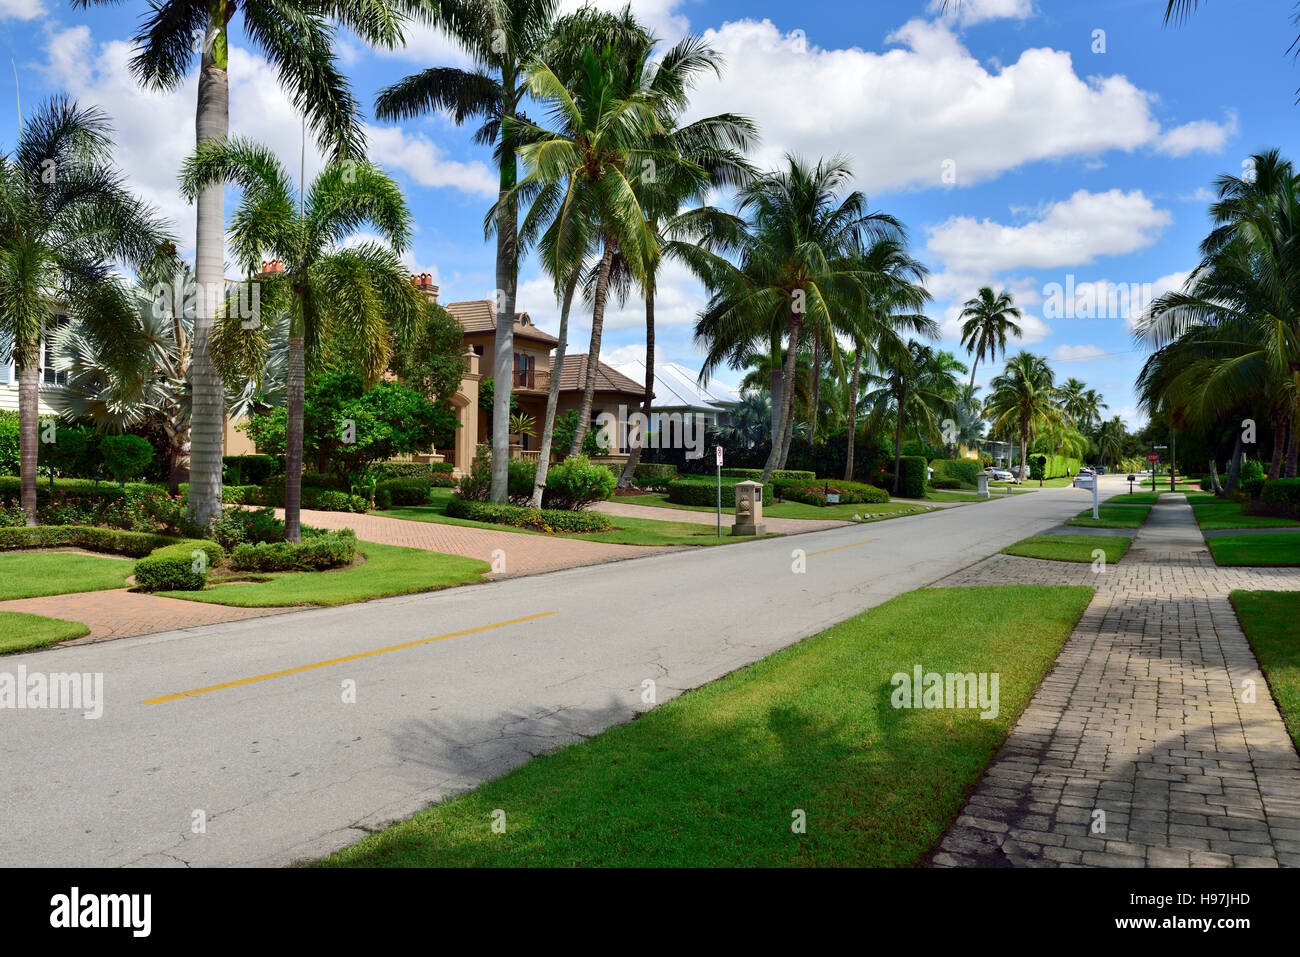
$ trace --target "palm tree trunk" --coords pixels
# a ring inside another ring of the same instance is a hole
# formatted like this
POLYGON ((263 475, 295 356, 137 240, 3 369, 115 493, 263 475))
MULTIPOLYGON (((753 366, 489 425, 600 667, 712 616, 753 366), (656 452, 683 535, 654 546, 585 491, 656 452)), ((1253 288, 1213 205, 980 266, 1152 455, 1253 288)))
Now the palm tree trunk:
POLYGON ((1273 450, 1268 476, 1271 481, 1280 477, 1284 452, 1286 445, 1289 417, 1281 416, 1274 416, 1272 420, 1274 437, 1273 450))
POLYGON ((822 356, 821 348, 822 344, 819 335, 814 335, 813 375, 810 418, 809 441, 810 447, 815 444, 819 409, 820 389, 820 371, 822 356))
POLYGON ((1028 430, 1022 425, 1020 432, 1020 440, 1019 447, 1020 453, 1019 470, 1021 483, 1026 482, 1027 476, 1025 462, 1027 451, 1027 442, 1028 430))
POLYGON ((1290 435, 1287 447, 1285 470, 1285 478, 1297 478, 1297 461, 1300 456, 1300 431, 1293 426, 1290 430, 1290 435))
POLYGON ((654 294, 652 289, 646 292, 645 299, 646 323, 646 368, 645 393, 642 409, 642 413, 645 420, 645 428, 638 437, 638 441, 630 449, 629 458, 618 484, 621 489, 630 486, 637 467, 640 462, 649 426, 651 414, 651 400, 654 384, 655 329, 654 324, 654 294))
POLYGON ((844 481, 851 481, 853 477, 855 452, 856 416, 861 364, 861 347, 859 346, 855 351, 854 365, 849 400, 849 419, 847 461, 844 477, 844 481))
MULTIPOLYGON (((191 467, 188 508, 190 520, 204 527, 222 514, 222 462, 224 423, 224 391, 222 382, 212 363, 209 348, 216 304, 224 299, 224 183, 216 183, 200 192, 196 203, 196 241, 195 276, 197 287, 191 366, 192 398, 191 425, 191 467)), ((213 0, 204 40, 196 115, 196 143, 226 139, 229 125, 229 81, 227 69, 226 0, 213 0)))
POLYGON ((1231 458, 1223 487, 1225 492, 1231 492, 1237 488, 1240 479, 1242 438, 1239 430, 1235 440, 1231 458))
POLYGON ((779 435, 779 439, 774 443, 759 481, 766 484, 770 479, 772 471, 779 467, 787 424, 792 417, 793 411, 792 405, 797 354, 802 325, 802 319, 800 313, 792 312, 788 324, 789 345, 784 365, 782 398, 779 430, 774 429, 774 433, 779 435))
POLYGON ((783 368, 779 336, 772 341, 770 361, 770 404, 771 410, 770 421, 771 443, 773 448, 779 447, 783 438, 783 434, 780 411, 783 407, 784 389, 783 368))
POLYGON ((39 413, 39 343, 32 343, 22 351, 24 359, 18 369, 19 392, 21 507, 26 514, 26 526, 37 526, 37 480, 39 413))
MULTIPOLYGON (((514 202, 502 202, 496 225, 497 250, 496 255, 496 332, 493 367, 494 393, 491 440, 492 458, 490 497, 493 503, 506 503, 508 494, 510 401, 513 389, 513 330, 516 306, 517 209, 514 202)), ((508 134, 503 123, 502 132, 499 189, 499 202, 516 186, 517 158, 512 135, 508 134)), ((512 77, 503 76, 508 102, 512 102, 512 77)))
POLYGON ((561 373, 567 344, 567 332, 570 310, 580 271, 575 269, 564 290, 557 343, 551 365, 549 391, 541 439, 538 464, 535 473, 533 496, 531 502, 532 508, 541 508, 547 477, 552 447, 561 373))
POLYGON ((897 398, 897 414, 893 491, 893 495, 897 496, 900 490, 901 474, 901 441, 903 430, 905 391, 905 384, 900 386, 897 398))
POLYGON ((289 340, 288 365, 286 380, 286 402, 287 406, 286 431, 285 522, 286 540, 296 544, 300 542, 300 515, 303 450, 305 373, 305 341, 301 335, 291 335, 289 340))
POLYGON ((968 389, 968 395, 973 401, 973 389, 978 361, 978 357, 973 355, 972 360, 971 374, 968 389))
POLYGON ((590 420, 603 326, 603 318, 609 277, 616 248, 614 240, 608 239, 602 260, 594 294, 591 338, 586 363, 586 375, 583 394, 579 410, 579 416, 569 454, 578 455, 582 450, 590 420))

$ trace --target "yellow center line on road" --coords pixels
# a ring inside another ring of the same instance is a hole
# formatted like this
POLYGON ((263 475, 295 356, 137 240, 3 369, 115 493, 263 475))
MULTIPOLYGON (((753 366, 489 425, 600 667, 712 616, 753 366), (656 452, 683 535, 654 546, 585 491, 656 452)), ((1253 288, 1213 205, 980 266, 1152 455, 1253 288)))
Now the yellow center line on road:
POLYGON ((967 520, 966 518, 958 518, 938 523, 942 525, 950 524, 967 520))
POLYGON ((432 637, 287 669, 220 684, 198 688, 142 701, 147 704, 161 703, 244 685, 364 658, 415 647, 437 641, 466 635, 551 616, 558 612, 546 612, 432 637))
POLYGON ((813 556, 861 546, 874 541, 869 539, 864 541, 834 548, 806 553, 806 557, 811 557, 813 556))

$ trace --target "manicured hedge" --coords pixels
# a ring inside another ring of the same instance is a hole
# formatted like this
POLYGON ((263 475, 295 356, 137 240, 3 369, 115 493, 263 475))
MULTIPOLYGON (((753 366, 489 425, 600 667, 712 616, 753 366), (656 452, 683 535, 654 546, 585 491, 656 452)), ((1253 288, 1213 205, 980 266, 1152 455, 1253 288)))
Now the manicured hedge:
POLYGON ((982 470, 980 463, 973 459, 934 459, 929 464, 934 470, 934 476, 930 483, 936 488, 947 487, 938 484, 938 480, 948 479, 955 480, 962 484, 974 486, 978 484, 977 473, 982 470))
POLYGON ((1243 504, 1243 511, 1247 513, 1289 518, 1300 519, 1300 478, 1284 479, 1265 480, 1257 501, 1248 501, 1243 504))
POLYGON ((345 529, 305 537, 300 545, 287 542, 240 544, 232 552, 230 564, 234 569, 265 572, 286 571, 319 571, 349 564, 355 559, 356 545, 355 531, 345 529))
MULTIPOLYGON (((667 500, 676 504, 699 506, 716 506, 718 492, 716 478, 688 476, 680 478, 667 485, 667 500)), ((723 508, 734 506, 736 485, 748 479, 723 477, 721 481, 723 508)), ((763 505, 771 505, 773 498, 773 486, 771 482, 762 486, 763 505)))
POLYGON ((900 485, 900 495, 907 498, 920 499, 924 498, 928 464, 926 459, 921 456, 901 456, 900 461, 901 480, 900 485))
POLYGON ((882 503, 889 501, 889 493, 872 485, 853 482, 806 482, 785 479, 774 482, 783 500, 818 506, 824 506, 831 504, 827 499, 827 494, 835 494, 839 496, 839 504, 882 503))
POLYGON ((378 483, 375 494, 376 505, 381 508, 386 508, 392 505, 421 505, 429 502, 431 495, 431 484, 429 478, 425 477, 391 478, 378 483))
MULTIPOLYGON (((342 491, 304 486, 301 490, 301 507, 305 509, 344 512, 365 513, 370 504, 366 498, 342 491)), ((223 503, 230 504, 283 507, 285 499, 285 488, 281 485, 269 486, 228 486, 223 488, 223 503)))
POLYGON ((283 469, 282 463, 272 455, 223 456, 223 481, 233 485, 264 485, 270 477, 283 469))
POLYGON ((445 513, 449 516, 469 520, 532 529, 545 532, 594 533, 610 531, 613 526, 607 516, 598 512, 543 509, 539 510, 521 506, 480 502, 453 496, 446 506, 445 513))
MULTIPOLYGON (((757 481, 761 480, 763 470, 755 468, 724 468, 720 471, 723 478, 732 478, 757 481)), ((772 472, 771 480, 784 479, 812 481, 816 481, 816 473, 808 470, 777 469, 772 472)))
POLYGON ((175 537, 158 534, 134 532, 113 529, 83 526, 37 526, 28 527, 0 528, 0 551, 5 551, 32 548, 68 546, 138 558, 146 556, 155 550, 176 543, 175 537))
POLYGON ((165 590, 202 590, 207 580, 207 561, 197 562, 194 553, 199 547, 185 543, 178 543, 157 550, 136 562, 134 570, 136 586, 146 592, 165 590))
POLYGON ((454 469, 454 463, 450 462, 433 463, 407 462, 380 462, 376 467, 387 478, 429 478, 435 475, 450 475, 454 469))
POLYGON ((634 484, 641 486, 663 486, 679 477, 676 465, 665 463, 650 463, 640 462, 634 472, 634 484))

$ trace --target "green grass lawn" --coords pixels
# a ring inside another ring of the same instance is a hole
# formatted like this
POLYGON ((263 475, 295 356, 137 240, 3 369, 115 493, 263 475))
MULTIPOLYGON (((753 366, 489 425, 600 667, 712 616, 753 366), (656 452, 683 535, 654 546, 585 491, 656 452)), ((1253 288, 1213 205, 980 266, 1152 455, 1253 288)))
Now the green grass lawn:
POLYGON ((1017 556, 1068 562, 1090 562, 1094 560, 1093 551, 1103 549, 1107 563, 1114 563, 1119 561, 1131 545, 1132 539, 1127 537, 1094 535, 1047 534, 1029 537, 1002 549, 1003 553, 1017 556))
POLYGON ((130 560, 79 554, 71 551, 52 551, 46 552, 18 551, 0 554, 0 601, 15 599, 111 589, 125 587, 125 579, 132 574, 134 563, 130 560))
POLYGON ((1241 503, 1235 503, 1228 499, 1215 496, 1212 492, 1196 491, 1188 491, 1186 494, 1186 503, 1193 506, 1202 505, 1232 505, 1241 503))
POLYGON ((346 568, 320 572, 283 572, 254 576, 265 580, 250 584, 233 582, 212 584, 202 591, 175 591, 158 593, 168 597, 241 607, 277 607, 307 604, 336 605, 383 597, 433 590, 477 581, 491 566, 481 560, 417 549, 358 541, 358 550, 367 558, 363 563, 346 568))
MULTIPOLYGON (((1144 490, 1136 490, 1131 493, 1126 491, 1103 500, 1105 503, 1138 505, 1141 504, 1152 505, 1157 503, 1161 496, 1173 494, 1168 488, 1152 493, 1149 486, 1144 490)), ((1187 491, 1188 503, 1192 503, 1193 497, 1203 494, 1195 491, 1187 491)), ((1219 501, 1211 494, 1209 498, 1214 501, 1219 501)), ((1179 487, 1178 492, 1183 492, 1185 488, 1179 487)))
POLYGON ((88 633, 90 629, 82 623, 18 612, 0 611, 0 654, 28 650, 80 637, 88 633))
MULTIPOLYGON (((870 516, 874 518, 890 518, 929 510, 923 502, 904 502, 868 503, 816 506, 793 502, 785 502, 764 506, 763 513, 765 517, 813 520, 830 520, 853 521, 855 515, 870 516)), ((705 506, 690 506, 669 502, 665 493, 652 493, 645 495, 620 497, 615 500, 620 503, 712 513, 716 511, 715 507, 705 506)), ((724 501, 723 514, 734 513, 734 505, 729 507, 724 501)), ((968 496, 959 496, 963 501, 976 499, 968 496)))
POLYGON ((1066 525, 1103 528, 1140 528, 1145 521, 1150 511, 1151 506, 1138 506, 1103 504, 1098 507, 1099 519, 1092 518, 1092 509, 1088 508, 1065 522, 1066 525))
POLYGON ((1027 703, 1093 595, 1087 587, 1010 586, 913 591, 585 741, 534 759, 503 777, 434 806, 324 860, 331 866, 916 866, 941 837, 1027 703), (999 674, 999 713, 984 721, 976 709, 895 709, 891 676, 920 664, 926 672, 991 672, 999 674), (794 811, 806 813, 806 833, 792 833, 794 811), (492 832, 492 814, 505 811, 505 833, 492 832))
POLYGON ((1294 625, 1300 615, 1300 592, 1246 591, 1232 591, 1230 597, 1239 620, 1261 665, 1272 694, 1294 743, 1300 749, 1300 639, 1294 625))
POLYGON ((1252 515, 1244 514, 1240 503, 1235 503, 1230 507, 1217 504, 1192 506, 1199 526, 1203 530, 1287 527, 1299 527, 1300 522, 1285 518, 1260 515, 1252 515))
POLYGON ((1217 564, 1223 566, 1300 566, 1300 532, 1214 537, 1205 540, 1217 564))

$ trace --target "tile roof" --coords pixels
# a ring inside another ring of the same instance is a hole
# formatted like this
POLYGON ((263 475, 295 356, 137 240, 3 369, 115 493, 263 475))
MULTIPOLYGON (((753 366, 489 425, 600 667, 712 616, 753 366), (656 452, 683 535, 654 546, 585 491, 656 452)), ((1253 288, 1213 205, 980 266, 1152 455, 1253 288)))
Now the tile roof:
MULTIPOLYGON (((445 307, 462 326, 467 334, 476 333, 494 333, 496 328, 496 308, 491 299, 447 303, 445 307)), ((554 345, 559 342, 556 338, 533 325, 527 312, 515 314, 514 335, 554 345)))
MULTIPOLYGON (((623 393, 641 398, 644 394, 644 382, 637 382, 620 372, 603 363, 598 363, 596 378, 596 391, 623 393)), ((585 386, 588 354, 565 355, 560 381, 560 391, 581 391, 585 386)))

